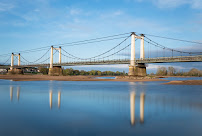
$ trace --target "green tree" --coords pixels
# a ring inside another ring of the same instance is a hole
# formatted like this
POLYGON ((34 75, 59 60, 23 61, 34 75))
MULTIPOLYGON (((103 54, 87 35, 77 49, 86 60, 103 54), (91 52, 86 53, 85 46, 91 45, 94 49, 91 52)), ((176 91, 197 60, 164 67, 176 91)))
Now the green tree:
POLYGON ((173 67, 168 67, 168 70, 167 75, 170 76, 174 76, 176 72, 175 68, 173 67))
POLYGON ((49 69, 47 68, 39 68, 40 73, 44 74, 42 75, 47 75, 49 71, 49 69))
POLYGON ((159 67, 157 70, 156 75, 161 76, 166 76, 167 74, 167 69, 164 67, 159 67))

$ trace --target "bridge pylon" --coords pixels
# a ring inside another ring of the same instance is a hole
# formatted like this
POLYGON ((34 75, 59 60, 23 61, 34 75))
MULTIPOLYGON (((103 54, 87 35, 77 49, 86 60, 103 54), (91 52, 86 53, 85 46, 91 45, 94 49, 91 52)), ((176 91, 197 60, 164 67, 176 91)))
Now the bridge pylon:
POLYGON ((137 35, 133 32, 131 35, 131 57, 130 62, 129 71, 128 75, 131 76, 146 76, 146 67, 144 63, 136 63, 135 58, 135 44, 136 38, 139 39, 141 39, 140 50, 140 59, 144 60, 145 57, 144 53, 145 55, 144 50, 144 35, 142 34, 139 36, 137 35))
POLYGON ((23 72, 21 68, 14 68, 14 56, 17 56, 18 58, 18 66, 20 66, 20 61, 21 63, 20 58, 20 54, 21 53, 17 54, 12 53, 11 56, 11 66, 9 71, 8 69, 8 74, 22 74, 23 72))
POLYGON ((48 75, 53 76, 57 76, 62 75, 62 70, 61 66, 53 66, 53 50, 58 50, 59 52, 59 60, 58 64, 61 64, 61 47, 57 48, 54 48, 52 45, 51 47, 50 60, 50 64, 49 71, 48 75))

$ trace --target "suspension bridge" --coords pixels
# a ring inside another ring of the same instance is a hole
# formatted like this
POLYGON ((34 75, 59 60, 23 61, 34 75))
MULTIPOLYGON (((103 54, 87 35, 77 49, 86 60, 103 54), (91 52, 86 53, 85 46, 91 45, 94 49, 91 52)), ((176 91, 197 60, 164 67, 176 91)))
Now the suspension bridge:
MULTIPOLYGON (((160 63, 183 62, 202 62, 202 52, 194 52, 186 51, 170 48, 153 40, 153 39, 149 37, 167 38, 163 37, 146 34, 138 34, 133 32, 131 33, 127 33, 116 35, 98 38, 68 43, 53 45, 50 47, 45 47, 28 50, 23 51, 18 53, 14 53, 10 54, 0 55, 1 59, 4 60, 8 55, 8 59, 4 63, 0 62, 0 69, 8 69, 8 73, 19 73, 23 68, 28 67, 49 67, 49 75, 62 75, 62 66, 92 65, 100 65, 123 64, 129 64, 129 76, 146 76, 146 64, 151 63, 160 63), (85 58, 74 54, 79 54, 84 51, 77 49, 73 55, 73 50, 69 48, 73 47, 81 45, 86 45, 88 44, 95 45, 96 43, 109 42, 116 40, 121 40, 114 46, 106 46, 100 50, 98 49, 99 53, 95 55, 95 52, 86 52, 88 56, 94 53, 94 56, 89 57, 85 58), (38 58, 34 60, 30 60, 30 56, 24 56, 24 54, 29 53, 34 53, 37 52, 32 59, 38 58), (140 53, 136 52, 137 45, 135 44, 139 44, 140 53), (46 51, 40 56, 38 55, 40 51, 46 51), (110 47, 110 50, 105 48, 110 47), (17 65, 15 63, 17 59, 17 65), (65 47, 69 47, 68 49, 65 47), (9 61, 11 62, 9 65, 9 61), (136 56, 139 55, 139 57, 136 56)), ((202 44, 202 43, 195 42, 176 39, 170 38, 166 39, 173 40, 177 40, 183 42, 188 42, 196 44, 202 44)))

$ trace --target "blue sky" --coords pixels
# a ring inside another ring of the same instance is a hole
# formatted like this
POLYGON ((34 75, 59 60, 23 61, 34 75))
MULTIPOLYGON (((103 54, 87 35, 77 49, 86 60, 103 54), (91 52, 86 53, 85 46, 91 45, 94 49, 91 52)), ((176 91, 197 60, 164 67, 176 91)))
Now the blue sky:
MULTIPOLYGON (((54 44, 63 43, 82 40, 111 35, 128 32, 134 32, 145 33, 164 36, 200 42, 202 42, 202 0, 33 0, 0 0, 0 43, 1 45, 0 54, 2 54, 46 46, 50 46, 54 44)), ((105 49, 110 48, 121 41, 116 40, 109 43, 105 43, 101 45, 96 44, 96 47, 92 47, 92 45, 80 46, 70 48, 66 47, 65 49, 80 57, 88 57, 93 56, 105 49)), ((173 41, 155 38, 152 38, 170 48, 176 48, 182 50, 202 50, 202 45, 193 44, 173 41)), ((30 60, 39 56, 44 53, 35 53, 30 54, 25 54, 26 58, 30 60)), ((180 68, 195 67, 196 63, 187 65, 185 64, 180 64, 180 68)), ((124 66, 112 66, 116 69, 123 69, 124 66)), ((201 69, 201 63, 197 63, 197 67, 201 69)), ((151 64, 149 70, 157 66, 151 64)), ((5 58, 4 56, 1 61, 5 58)))

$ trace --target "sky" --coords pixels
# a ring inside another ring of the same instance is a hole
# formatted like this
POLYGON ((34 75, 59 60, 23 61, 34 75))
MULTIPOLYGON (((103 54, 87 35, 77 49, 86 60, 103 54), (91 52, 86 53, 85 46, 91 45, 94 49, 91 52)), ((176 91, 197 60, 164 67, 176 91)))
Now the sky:
MULTIPOLYGON (((95 38, 131 32, 135 32, 162 36, 175 38, 199 42, 202 42, 202 0, 33 0, 0 0, 0 55, 13 52, 20 53, 20 51, 58 44, 95 38)), ((79 45, 75 47, 65 47, 66 50, 79 57, 91 57, 113 47, 123 39, 119 40, 111 41, 104 43, 98 43, 86 45, 79 45)), ((202 45, 198 44, 188 43, 151 37, 156 41, 170 48, 189 51, 202 51, 202 45)), ((195 67, 195 68, 202 69, 202 63, 177 63, 173 64, 162 64, 158 65, 154 64, 149 64, 147 69, 151 72, 155 71, 158 66, 174 66, 180 69, 188 70, 195 67)), ((128 65, 112 65, 107 66, 88 66, 80 67, 80 69, 84 68, 90 70, 90 69, 113 70, 127 70, 128 65)), ((34 60, 43 54, 43 51, 38 53, 38 52, 23 54, 28 60, 34 60)), ((0 56, 0 62, 3 62, 9 55, 7 56, 0 56)))

